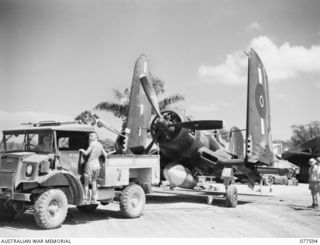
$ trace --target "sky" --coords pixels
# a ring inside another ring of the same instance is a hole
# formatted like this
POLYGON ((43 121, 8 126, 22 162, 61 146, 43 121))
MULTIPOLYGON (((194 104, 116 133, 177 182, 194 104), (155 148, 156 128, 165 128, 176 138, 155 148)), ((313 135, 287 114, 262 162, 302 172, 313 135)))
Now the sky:
MULTIPOLYGON (((271 110, 271 123, 273 139, 288 140, 291 135, 290 126, 294 124, 305 124, 320 118, 320 0, 271 0, 267 1, 253 0, 129 0, 87 0, 45 0, 0 0, 0 130, 18 126, 22 122, 46 120, 71 121, 82 111, 89 110, 102 101, 110 101, 114 99, 113 88, 123 90, 131 85, 135 60, 143 53, 149 58, 151 74, 165 82, 167 95, 181 93, 186 100, 176 106, 185 108, 187 113, 198 119, 224 120, 226 130, 234 125, 245 129, 246 109, 247 58, 243 51, 253 48, 257 51, 265 66, 269 79, 271 110)), ((108 112, 93 111, 116 128, 121 129, 121 121, 108 112)), ((100 132, 100 137, 116 138, 108 132, 100 132)))

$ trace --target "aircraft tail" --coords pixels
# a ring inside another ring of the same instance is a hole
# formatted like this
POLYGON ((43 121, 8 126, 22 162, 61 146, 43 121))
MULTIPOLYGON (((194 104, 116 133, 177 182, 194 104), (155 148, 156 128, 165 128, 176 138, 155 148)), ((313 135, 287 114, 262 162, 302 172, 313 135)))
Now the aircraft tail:
POLYGON ((230 130, 230 135, 229 152, 233 155, 237 156, 237 158, 242 159, 244 159, 244 148, 243 143, 244 145, 244 140, 240 129, 236 127, 232 127, 230 130))
POLYGON ((129 132, 128 141, 127 147, 130 152, 137 154, 142 154, 146 145, 147 137, 147 132, 151 118, 151 107, 144 92, 140 82, 140 75, 146 75, 151 81, 151 73, 150 75, 147 59, 143 54, 136 61, 133 75, 129 105, 128 119, 127 124, 127 128, 129 132))
POLYGON ((248 76, 247 108, 247 120, 246 143, 246 161, 254 163, 259 162, 266 165, 271 165, 274 161, 272 148, 271 127, 270 102, 269 95, 268 77, 262 62, 257 53, 252 48, 249 53, 248 76))

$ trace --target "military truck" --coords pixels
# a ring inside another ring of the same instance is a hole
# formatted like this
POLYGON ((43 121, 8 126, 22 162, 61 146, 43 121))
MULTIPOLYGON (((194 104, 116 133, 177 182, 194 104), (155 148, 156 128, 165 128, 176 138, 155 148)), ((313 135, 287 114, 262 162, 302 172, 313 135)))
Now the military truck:
MULTIPOLYGON (((4 130, 2 139, 3 149, 0 155, 0 221, 9 220, 29 209, 33 210, 34 218, 36 222, 41 228, 50 229, 59 227, 65 220, 69 205, 76 205, 81 212, 93 212, 99 204, 87 204, 84 197, 83 174, 85 159, 78 149, 86 149, 89 145, 89 133, 96 131, 93 126, 74 123, 42 122, 12 130, 4 130), (41 147, 45 138, 50 140, 49 147, 41 147)), ((120 204, 120 209, 124 217, 131 218, 137 218, 142 214, 146 199, 145 194, 149 192, 151 184, 158 184, 160 177, 160 160, 158 155, 114 155, 110 154, 107 158, 100 158, 100 175, 97 181, 98 187, 98 202, 104 206, 116 199, 120 204)))

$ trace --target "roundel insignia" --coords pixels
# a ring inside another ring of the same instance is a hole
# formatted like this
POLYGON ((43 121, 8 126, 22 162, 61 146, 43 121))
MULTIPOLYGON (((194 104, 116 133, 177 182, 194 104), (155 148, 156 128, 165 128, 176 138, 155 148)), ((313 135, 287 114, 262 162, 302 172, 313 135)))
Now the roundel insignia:
POLYGON ((256 107, 259 114, 261 118, 265 118, 266 114, 266 99, 264 87, 260 84, 258 84, 255 91, 255 97, 256 107))

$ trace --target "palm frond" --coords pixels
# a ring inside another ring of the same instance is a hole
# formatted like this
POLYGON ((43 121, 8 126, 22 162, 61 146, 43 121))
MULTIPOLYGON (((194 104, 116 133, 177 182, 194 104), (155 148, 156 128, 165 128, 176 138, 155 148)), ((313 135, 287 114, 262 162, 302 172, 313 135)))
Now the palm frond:
POLYGON ((169 106, 175 103, 182 101, 186 100, 185 99, 182 95, 176 94, 170 96, 166 98, 165 98, 159 102, 159 106, 161 111, 164 110, 166 110, 168 107, 169 106))
POLYGON ((164 93, 165 91, 164 86, 164 82, 161 80, 157 78, 153 78, 152 81, 152 85, 157 96, 164 93))
POLYGON ((116 103, 110 102, 102 102, 100 103, 93 108, 95 109, 107 111, 113 113, 115 117, 122 118, 127 116, 128 110, 128 105, 124 105, 116 103))

